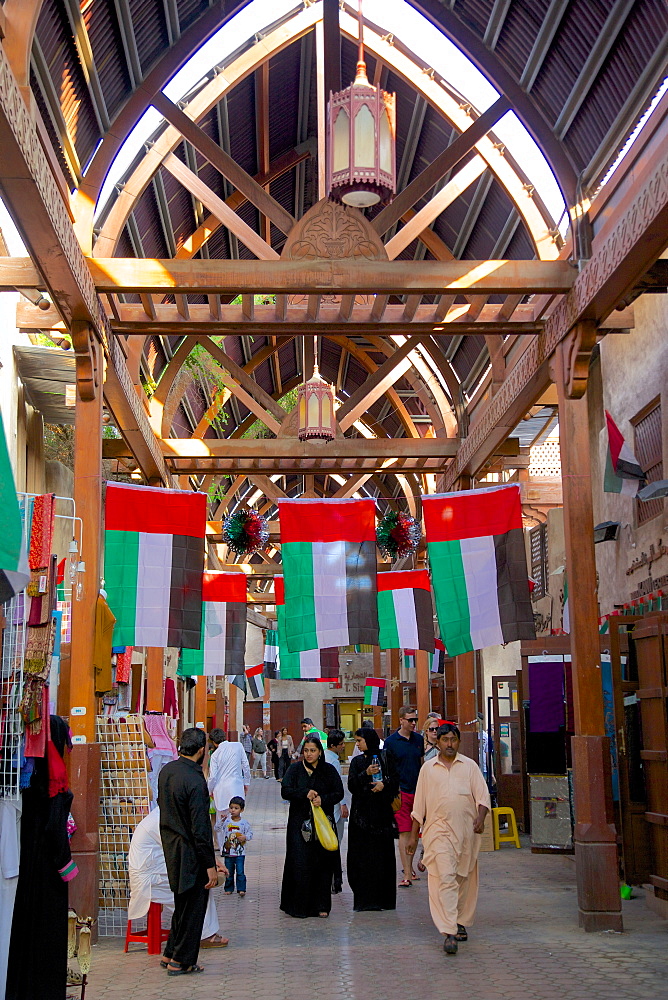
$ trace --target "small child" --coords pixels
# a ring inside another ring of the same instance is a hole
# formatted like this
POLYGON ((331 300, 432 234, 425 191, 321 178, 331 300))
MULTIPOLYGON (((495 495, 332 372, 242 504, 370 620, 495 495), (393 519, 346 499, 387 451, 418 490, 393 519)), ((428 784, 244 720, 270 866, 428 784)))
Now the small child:
POLYGON ((249 823, 240 817, 245 805, 245 801, 242 797, 236 796, 229 801, 229 816, 219 821, 216 826, 220 851, 229 874, 226 879, 224 886, 224 892, 231 895, 234 891, 236 874, 236 886, 239 897, 246 896, 246 877, 244 868, 246 843, 252 839, 253 835, 252 829, 249 823))

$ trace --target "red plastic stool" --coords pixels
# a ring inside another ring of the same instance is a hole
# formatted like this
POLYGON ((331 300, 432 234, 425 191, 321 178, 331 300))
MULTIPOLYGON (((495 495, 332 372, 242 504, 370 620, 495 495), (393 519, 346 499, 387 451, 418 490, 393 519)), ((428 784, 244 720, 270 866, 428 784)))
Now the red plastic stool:
POLYGON ((151 902, 148 913, 146 931, 142 933, 132 933, 132 921, 128 920, 126 934, 124 952, 127 953, 129 944, 134 942, 147 944, 147 951, 149 955, 161 954, 162 948, 162 943, 168 939, 170 931, 161 929, 162 904, 151 902))

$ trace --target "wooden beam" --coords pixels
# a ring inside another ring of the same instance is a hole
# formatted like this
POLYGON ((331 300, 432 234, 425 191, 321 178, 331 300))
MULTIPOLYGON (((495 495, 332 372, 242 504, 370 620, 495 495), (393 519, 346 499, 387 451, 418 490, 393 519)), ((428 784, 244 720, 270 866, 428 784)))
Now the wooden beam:
POLYGON ((570 291, 564 296, 545 322, 544 332, 531 342, 508 373, 498 392, 482 406, 471 423, 468 435, 463 441, 458 456, 445 473, 445 489, 450 489, 462 473, 475 473, 488 459, 500 440, 509 433, 550 384, 548 361, 558 346, 580 319, 600 321, 612 312, 665 249, 665 234, 668 229, 668 143, 659 144, 651 157, 646 156, 643 187, 635 188, 624 213, 620 213, 615 227, 578 274, 570 291))
MULTIPOLYGON (((33 119, 11 70, 4 48, 0 45, 0 74, 3 84, 0 88, 0 191, 6 206, 17 225, 28 250, 41 275, 38 285, 48 290, 64 322, 71 329, 75 323, 90 323, 92 331, 102 344, 107 361, 103 394, 117 424, 132 442, 136 458, 147 478, 170 482, 168 474, 144 409, 130 378, 123 352, 111 331, 105 309, 95 289, 93 280, 73 230, 69 215, 36 131, 33 119)), ((91 351, 83 363, 89 367, 91 351)))
POLYGON ((29 257, 14 258, 10 257, 0 257, 0 291, 13 291, 19 289, 45 289, 46 285, 40 273, 29 257))
POLYGON ((324 84, 325 100, 329 101, 330 92, 338 92, 342 89, 341 76, 341 35, 339 21, 339 0, 323 0, 324 71, 324 84))
MULTIPOLYGON (((212 215, 208 215, 202 222, 191 236, 187 238, 175 255, 178 259, 189 259, 193 257, 218 229, 222 223, 212 215)), ((254 179, 261 186, 266 186, 309 158, 311 154, 308 150, 299 150, 295 149, 273 161, 270 165, 268 173, 264 175, 258 174, 254 179)), ((246 198, 239 190, 234 190, 225 200, 226 205, 236 211, 247 202, 246 198)))
POLYGON ((158 91, 152 99, 153 106, 235 187, 263 214, 267 216, 283 232, 287 235, 295 224, 294 218, 202 130, 191 118, 168 99, 162 92, 158 91))
POLYGON ((419 338, 411 337, 400 347, 372 374, 365 381, 342 405, 337 411, 337 420, 341 429, 345 433, 354 423, 362 415, 400 378, 411 365, 409 355, 419 343, 419 338))
POLYGON ((89 258, 88 265, 96 286, 100 292, 231 294, 251 293, 324 294, 428 295, 478 293, 486 295, 520 293, 524 294, 567 292, 575 282, 576 272, 567 261, 514 260, 389 262, 379 261, 265 261, 260 265, 255 261, 197 260, 138 260, 134 258, 89 258))
MULTIPOLYGON (((406 308, 402 305, 385 305, 380 319, 373 318, 380 313, 380 306, 361 305, 355 306, 347 321, 340 319, 340 306, 321 301, 316 321, 308 319, 308 307, 304 303, 288 306, 285 295, 277 297, 285 307, 280 316, 276 316, 276 307, 269 305, 253 306, 253 319, 248 319, 243 304, 226 304, 221 307, 218 295, 210 296, 211 305, 189 304, 189 320, 185 321, 174 304, 155 304, 155 319, 148 318, 143 306, 131 303, 123 304, 115 302, 111 329, 130 337, 173 332, 183 335, 192 334, 208 335, 233 334, 265 336, 269 325, 273 327, 272 334, 281 340, 296 335, 326 335, 333 327, 348 335, 409 333, 417 335, 458 336, 468 334, 537 334, 545 323, 536 319, 534 303, 516 307, 512 315, 512 322, 505 322, 498 305, 485 303, 486 295, 467 295, 470 304, 453 306, 455 295, 441 296, 438 305, 418 305, 410 324, 406 319, 406 308), (212 316, 212 308, 217 308, 217 314, 212 316)), ((27 301, 19 301, 16 311, 16 322, 19 329, 64 331, 65 327, 58 313, 53 308, 44 312, 27 301)), ((609 324, 615 328, 629 328, 622 316, 619 323, 609 324)), ((518 303, 523 296, 516 296, 518 303)))
MULTIPOLYGON (((272 463, 283 460, 358 460, 368 459, 381 463, 389 459, 434 459, 445 460, 456 455, 461 443, 455 438, 339 438, 329 442, 310 441, 301 443, 297 438, 251 439, 234 438, 224 439, 209 438, 203 439, 164 438, 161 443, 163 454, 171 459, 184 458, 199 458, 260 459, 272 463)), ((105 439, 103 443, 104 458, 117 458, 131 454, 123 440, 105 439)), ((495 450, 496 454, 506 457, 519 455, 518 438, 509 438, 499 444, 495 450)))
POLYGON ((487 164, 481 156, 477 155, 468 163, 421 209, 402 228, 386 245, 387 252, 389 259, 393 260, 416 238, 450 205, 473 183, 486 172, 487 164))
POLYGON ((501 97, 481 115, 402 191, 396 196, 391 204, 381 211, 373 221, 373 225, 381 235, 388 231, 395 223, 399 221, 404 213, 429 193, 442 178, 459 163, 464 156, 484 137, 510 108, 510 103, 506 97, 501 97))
POLYGON ((229 229, 261 260, 279 260, 279 254, 229 207, 224 200, 218 197, 201 179, 173 154, 169 154, 163 162, 163 166, 195 197, 229 229))

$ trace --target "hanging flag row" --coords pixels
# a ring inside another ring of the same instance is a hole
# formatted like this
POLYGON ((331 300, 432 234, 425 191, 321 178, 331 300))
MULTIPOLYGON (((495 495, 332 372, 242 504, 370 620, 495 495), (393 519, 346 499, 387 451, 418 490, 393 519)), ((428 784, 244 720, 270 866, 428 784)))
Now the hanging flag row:
MULTIPOLYGON (((423 649, 433 656, 432 671, 441 669, 435 646, 431 594, 433 590, 441 637, 448 655, 535 636, 525 557, 519 486, 514 485, 422 497, 430 573, 425 570, 377 572, 374 500, 278 500, 284 575, 276 578, 278 634, 267 648, 267 676, 272 676, 280 659, 282 677, 314 680, 338 677, 338 647, 354 645, 379 645, 383 648, 423 649)), ((117 619, 112 643, 119 646, 176 646, 184 650, 183 672, 244 674, 246 579, 243 573, 204 573, 205 494, 108 483, 106 504, 105 577, 109 605, 117 619)))
POLYGON ((284 574, 281 586, 283 612, 279 616, 279 642, 292 654, 338 645, 367 644, 412 651, 422 648, 434 656, 431 667, 435 673, 442 669, 441 656, 436 656, 431 601, 432 588, 442 642, 449 656, 511 641, 536 638, 528 581, 519 486, 509 485, 422 497, 430 574, 420 570, 377 574, 374 547, 375 509, 374 500, 278 500, 284 574))

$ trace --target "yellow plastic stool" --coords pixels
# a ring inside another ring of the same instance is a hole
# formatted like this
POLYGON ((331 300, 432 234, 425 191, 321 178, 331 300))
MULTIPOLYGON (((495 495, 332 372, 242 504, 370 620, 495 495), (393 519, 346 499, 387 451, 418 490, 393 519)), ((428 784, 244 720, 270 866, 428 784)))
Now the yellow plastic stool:
POLYGON ((494 807, 492 811, 494 849, 498 850, 501 843, 514 843, 517 848, 521 848, 515 817, 514 810, 509 807, 494 807), (508 833, 501 835, 499 828, 499 818, 503 816, 508 818, 508 833))

